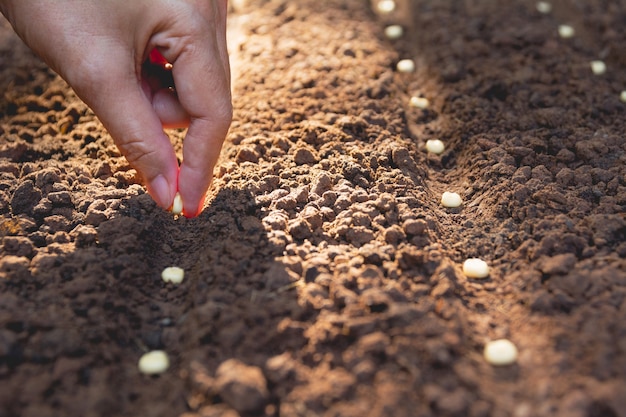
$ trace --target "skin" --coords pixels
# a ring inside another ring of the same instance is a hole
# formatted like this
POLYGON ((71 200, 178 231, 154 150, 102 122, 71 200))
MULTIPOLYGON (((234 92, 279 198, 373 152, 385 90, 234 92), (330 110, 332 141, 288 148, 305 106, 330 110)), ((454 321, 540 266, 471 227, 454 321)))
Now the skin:
POLYGON ((32 49, 75 90, 77 94, 95 113, 109 132, 122 153, 143 178, 149 192, 158 205, 166 209, 170 208, 177 190, 182 195, 185 216, 194 217, 202 210, 205 194, 211 182, 213 170, 232 118, 229 63, 226 45, 226 22, 227 0, 101 0, 95 1, 73 0, 0 0, 0 9, 26 44, 32 49), (175 94, 161 84, 158 77, 148 76, 145 63, 154 47, 173 66, 171 74, 175 85, 175 94), (163 129, 169 127, 188 127, 183 150, 183 162, 179 165, 169 139, 163 129))

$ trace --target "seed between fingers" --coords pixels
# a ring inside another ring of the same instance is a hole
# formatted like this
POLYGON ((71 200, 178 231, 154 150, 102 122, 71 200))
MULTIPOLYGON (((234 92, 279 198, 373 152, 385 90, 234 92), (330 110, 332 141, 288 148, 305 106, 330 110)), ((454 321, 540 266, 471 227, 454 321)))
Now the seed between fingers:
POLYGON ((171 210, 174 215, 180 215, 183 211, 183 202, 179 192, 177 192, 175 196, 171 210))

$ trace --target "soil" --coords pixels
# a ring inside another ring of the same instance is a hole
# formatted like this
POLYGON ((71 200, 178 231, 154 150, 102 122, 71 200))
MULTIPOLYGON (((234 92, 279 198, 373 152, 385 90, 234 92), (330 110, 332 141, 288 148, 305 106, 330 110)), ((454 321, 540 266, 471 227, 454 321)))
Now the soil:
MULTIPOLYGON (((512 0, 505 6, 486 0, 447 2, 433 0, 397 1, 397 10, 384 17, 363 0, 232 1, 230 46, 234 75, 234 119, 204 212, 196 219, 177 218, 157 208, 96 118, 59 77, 33 56, 4 23, 0 32, 0 241, 0 416, 405 416, 626 417, 626 105, 619 98, 626 85, 626 1, 554 1, 552 14, 537 13, 534 1, 512 0), (483 359, 484 344, 497 338, 509 338, 520 351, 514 365, 494 367, 483 359), (141 375, 136 364, 143 353, 156 349, 166 350, 172 365, 158 376, 141 375), (482 257, 492 268, 488 279, 468 279, 461 273, 464 259, 482 257), (185 268, 185 281, 178 286, 161 282, 160 271, 171 264, 185 268), (445 209, 438 203, 444 190, 458 192, 464 200, 460 209, 445 209), (396 42, 385 39, 383 29, 388 23, 402 23, 406 34, 396 42), (438 137, 447 145, 443 155, 426 154, 424 143, 438 137), (415 73, 398 73, 394 66, 403 57, 416 60, 415 73), (556 28, 565 22, 576 28, 575 38, 560 39, 556 28), (597 58, 607 62, 607 74, 593 75, 588 63, 597 58), (408 106, 413 94, 430 100, 427 110, 408 106)), ((184 131, 171 131, 172 142, 180 153, 184 131)))

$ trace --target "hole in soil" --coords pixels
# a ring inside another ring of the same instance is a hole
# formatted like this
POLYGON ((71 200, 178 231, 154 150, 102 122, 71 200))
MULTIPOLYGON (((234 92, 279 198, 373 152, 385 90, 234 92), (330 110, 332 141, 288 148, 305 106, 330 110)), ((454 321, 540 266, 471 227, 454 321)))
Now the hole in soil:
POLYGON ((369 307, 370 312, 375 313, 380 313, 384 312, 388 310, 388 305, 385 303, 374 303, 367 306, 369 307))
POLYGON ((613 409, 613 408, 606 404, 599 402, 595 402, 591 404, 588 414, 588 417, 617 417, 617 413, 613 409))

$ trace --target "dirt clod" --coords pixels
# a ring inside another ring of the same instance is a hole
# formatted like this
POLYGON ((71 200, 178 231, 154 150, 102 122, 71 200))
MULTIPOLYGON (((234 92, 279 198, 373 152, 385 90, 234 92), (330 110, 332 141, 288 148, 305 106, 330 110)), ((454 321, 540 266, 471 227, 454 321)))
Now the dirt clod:
POLYGON ((232 359, 221 364, 218 368, 216 374, 217 381, 216 382, 218 391, 225 401, 236 410, 240 413, 251 413, 260 411, 264 408, 268 400, 267 384, 264 376, 260 368, 246 365, 239 361, 232 359))

